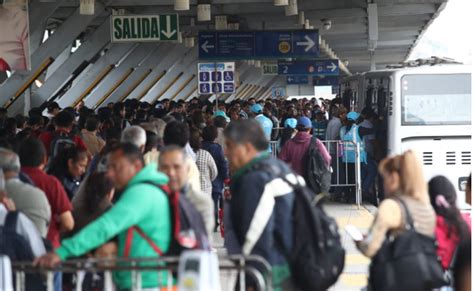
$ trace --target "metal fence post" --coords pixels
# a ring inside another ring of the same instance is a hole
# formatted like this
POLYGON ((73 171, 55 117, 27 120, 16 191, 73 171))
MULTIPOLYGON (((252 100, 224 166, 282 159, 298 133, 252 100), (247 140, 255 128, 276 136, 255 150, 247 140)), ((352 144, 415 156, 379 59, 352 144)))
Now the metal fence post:
POLYGON ((48 271, 47 274, 47 291, 53 291, 54 289, 54 272, 52 271, 48 271))
POLYGON ((360 153, 360 146, 359 142, 356 142, 356 152, 355 177, 355 183, 356 197, 356 201, 358 209, 360 209, 361 204, 362 200, 361 185, 361 167, 360 162, 361 164, 360 153))

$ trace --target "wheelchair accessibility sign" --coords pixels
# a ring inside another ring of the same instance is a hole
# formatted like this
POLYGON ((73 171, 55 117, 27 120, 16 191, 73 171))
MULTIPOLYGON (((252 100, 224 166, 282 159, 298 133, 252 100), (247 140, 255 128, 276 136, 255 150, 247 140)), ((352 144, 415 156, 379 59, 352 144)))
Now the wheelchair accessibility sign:
POLYGON ((286 92, 285 87, 273 87, 272 90, 272 98, 279 98, 286 97, 286 92))
POLYGON ((226 62, 222 63, 198 63, 198 93, 203 95, 212 94, 216 94, 221 93, 230 94, 235 93, 235 81, 234 77, 235 73, 235 63, 231 62, 226 62))

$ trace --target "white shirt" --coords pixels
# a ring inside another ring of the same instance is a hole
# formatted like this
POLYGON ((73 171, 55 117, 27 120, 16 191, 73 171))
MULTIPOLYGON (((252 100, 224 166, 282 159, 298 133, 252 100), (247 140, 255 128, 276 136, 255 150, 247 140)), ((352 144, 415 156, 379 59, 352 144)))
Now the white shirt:
MULTIPOLYGON (((34 256, 37 257, 44 255, 46 252, 44 244, 38 231, 35 226, 24 214, 20 212, 18 217, 17 226, 16 230, 18 234, 24 237, 29 243, 32 250, 34 256)), ((4 225, 7 213, 8 212, 4 205, 0 203, 0 225, 4 225)))
POLYGON ((11 5, 4 6, 0 6, 0 56, 9 66, 12 71, 27 70, 29 66, 28 61, 29 63, 28 36, 28 30, 27 25, 28 17, 25 11, 23 11, 20 7, 11 5))

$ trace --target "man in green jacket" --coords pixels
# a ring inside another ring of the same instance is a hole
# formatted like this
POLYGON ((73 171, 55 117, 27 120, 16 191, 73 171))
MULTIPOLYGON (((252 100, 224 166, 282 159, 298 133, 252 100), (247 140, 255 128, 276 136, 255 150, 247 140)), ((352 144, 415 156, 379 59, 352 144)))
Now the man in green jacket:
MULTIPOLYGON (((169 249, 171 238, 171 227, 170 212, 167 195, 157 187, 146 183, 150 182, 161 185, 168 184, 168 178, 163 174, 157 171, 157 165, 153 163, 145 167, 141 151, 135 146, 131 144, 122 144, 110 153, 107 168, 107 174, 114 183, 116 190, 124 190, 116 204, 109 210, 74 236, 63 241, 61 247, 35 261, 35 265, 47 267, 52 267, 69 258, 80 256, 102 245, 114 237, 118 235, 118 257, 123 257, 126 243, 127 231, 131 226, 138 226, 164 253, 169 249)), ((147 257, 159 257, 147 241, 134 230, 129 256, 130 258, 147 257)), ((158 276, 156 272, 142 272, 142 288, 153 288, 165 285, 166 275, 158 276), (162 282, 158 282, 158 277, 163 278, 162 282)), ((115 272, 113 278, 119 289, 131 289, 131 272, 115 272)))

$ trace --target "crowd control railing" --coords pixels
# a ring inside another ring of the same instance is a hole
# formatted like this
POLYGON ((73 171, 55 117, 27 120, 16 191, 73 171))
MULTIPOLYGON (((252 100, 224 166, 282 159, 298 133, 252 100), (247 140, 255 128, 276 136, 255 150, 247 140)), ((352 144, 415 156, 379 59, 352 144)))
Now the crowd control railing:
POLYGON ((270 141, 271 156, 274 158, 277 158, 278 156, 278 141, 270 141))
MULTIPOLYGON (((166 256, 158 258, 136 258, 132 259, 128 258, 100 259, 84 259, 70 260, 63 262, 57 267, 49 269, 33 266, 31 262, 14 262, 12 265, 15 282, 15 291, 27 291, 25 281, 26 275, 31 274, 41 274, 45 279, 46 291, 54 291, 54 273, 57 272, 76 274, 76 278, 83 277, 85 273, 104 273, 104 286, 103 290, 108 291, 115 290, 112 281, 112 273, 120 271, 130 272, 132 285, 130 290, 135 291, 142 290, 142 272, 156 272, 159 282, 166 282, 166 286, 163 286, 156 290, 176 290, 176 275, 178 276, 179 257, 171 257, 166 256)), ((271 266, 266 260, 259 256, 252 255, 248 256, 236 255, 229 256, 219 256, 219 273, 222 283, 222 278, 229 278, 230 281, 235 282, 239 279, 238 290, 242 291, 246 290, 246 276, 250 276, 257 290, 272 290, 272 279, 271 266)), ((75 291, 82 291, 82 280, 75 279, 75 291)), ((235 290, 235 284, 222 288, 222 291, 231 290, 235 290)))
POLYGON ((334 189, 340 187, 354 187, 355 201, 358 207, 360 207, 362 200, 361 175, 361 154, 360 143, 351 141, 331 140, 327 140, 325 141, 321 141, 325 146, 331 156, 332 177, 331 186, 334 189), (355 163, 346 162, 348 154, 347 148, 354 148, 355 156, 355 163))

